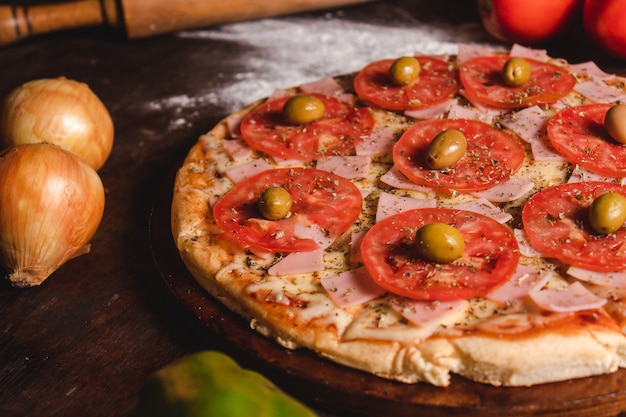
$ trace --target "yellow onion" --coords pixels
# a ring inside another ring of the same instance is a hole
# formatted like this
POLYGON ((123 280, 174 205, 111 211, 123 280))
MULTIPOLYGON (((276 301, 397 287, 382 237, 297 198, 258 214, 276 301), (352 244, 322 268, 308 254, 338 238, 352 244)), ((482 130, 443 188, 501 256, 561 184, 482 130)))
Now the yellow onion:
POLYGON ((0 154, 0 262, 7 272, 12 285, 18 287, 28 287, 38 285, 70 259, 88 252, 90 248, 89 242, 99 226, 104 210, 104 188, 100 178, 95 170, 75 155, 55 145, 41 143, 20 145, 9 148, 0 154))
POLYGON ((45 142, 57 145, 76 154, 96 170, 100 169, 107 159, 113 146, 114 129, 111 117, 106 107, 86 84, 63 77, 33 80, 19 86, 9 93, 3 101, 0 111, 0 142, 6 147, 20 144, 45 142))

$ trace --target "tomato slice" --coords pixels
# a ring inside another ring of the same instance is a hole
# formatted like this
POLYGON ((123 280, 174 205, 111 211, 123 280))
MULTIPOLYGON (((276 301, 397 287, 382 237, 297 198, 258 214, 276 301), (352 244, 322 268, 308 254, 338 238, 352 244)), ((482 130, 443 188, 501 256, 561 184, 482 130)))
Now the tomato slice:
POLYGON ((262 104, 243 119, 241 125, 241 133, 243 138, 250 147, 277 158, 303 161, 311 161, 324 156, 337 155, 346 155, 354 153, 355 146, 359 144, 369 136, 374 126, 374 120, 368 108, 355 108, 349 104, 333 97, 319 94, 311 94, 323 101, 325 108, 324 115, 319 119, 313 122, 301 125, 292 125, 283 121, 282 108, 290 96, 270 100, 262 104))
POLYGON ((395 294, 418 300, 452 300, 482 296, 498 285, 509 279, 516 269, 520 257, 517 242, 509 228, 488 217, 464 210, 436 208, 411 210, 389 217, 373 226, 364 237, 361 246, 361 252, 364 264, 372 277, 380 286, 395 294), (465 240, 466 248, 463 257, 449 263, 438 263, 427 260, 419 256, 414 247, 414 240, 418 227, 435 222, 442 222, 456 227, 465 240))
POLYGON ((614 141, 609 135, 604 126, 604 117, 612 105, 608 104, 589 104, 564 109, 552 117, 547 126, 548 137, 554 148, 571 162, 579 165, 589 170, 608 177, 626 177, 626 146, 614 141))
POLYGON ((446 61, 436 58, 424 56, 415 56, 420 65, 420 72, 417 80, 406 86, 398 86, 390 81, 389 72, 395 59, 387 59, 374 62, 364 67, 355 78, 354 87, 360 99, 371 105, 384 109, 395 111, 411 110, 425 108, 441 103, 453 97, 459 89, 458 72, 451 64, 446 61))
POLYGON ((558 66, 548 63, 526 58, 531 66, 531 77, 527 83, 519 87, 511 87, 506 85, 501 74, 504 64, 511 56, 499 55, 473 58, 462 63, 460 67, 460 79, 465 91, 464 93, 469 100, 488 106, 500 108, 522 108, 540 104, 550 104, 557 101, 569 93, 576 83, 576 78, 566 70, 558 66))
POLYGON ((600 235, 594 232, 588 222, 588 211, 593 199, 608 191, 616 191, 626 196, 626 187, 613 183, 595 181, 593 182, 579 182, 563 184, 547 188, 536 194, 527 202, 522 211, 522 221, 529 240, 534 247, 547 257, 558 259, 565 263, 586 269, 600 271, 626 270, 626 229, 622 228, 618 232, 608 235, 600 235))
POLYGON ((320 228, 327 236, 336 238, 349 229, 355 220, 359 217, 362 205, 362 198, 359 189, 347 179, 325 171, 309 168, 279 168, 264 171, 237 184, 215 204, 213 212, 216 223, 224 232, 220 237, 234 242, 247 249, 259 248, 279 252, 299 252, 317 249, 319 245, 311 238, 298 238, 297 225, 320 228), (256 205, 258 199, 265 189, 279 186, 285 188, 293 200, 290 217, 279 220, 267 220, 262 217, 256 205))
POLYGON ((461 119, 440 119, 418 122, 405 131, 393 148, 393 160, 397 168, 414 183, 430 187, 437 191, 446 192, 451 189, 461 192, 469 192, 487 189, 510 178, 511 174, 519 169, 525 159, 525 151, 522 143, 507 133, 480 121, 461 119), (457 129, 464 133, 467 141, 467 149, 465 155, 450 168, 432 170, 425 165, 425 153, 430 143, 438 133, 447 129, 457 129))

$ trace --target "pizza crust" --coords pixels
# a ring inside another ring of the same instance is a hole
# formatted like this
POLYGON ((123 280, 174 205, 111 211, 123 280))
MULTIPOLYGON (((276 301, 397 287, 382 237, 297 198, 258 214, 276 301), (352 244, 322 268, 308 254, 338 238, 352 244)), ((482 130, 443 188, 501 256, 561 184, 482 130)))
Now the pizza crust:
MULTIPOLYGON (((387 307, 385 321, 380 328, 370 325, 372 318, 367 316, 380 307, 380 300, 345 309, 337 308, 318 282, 321 275, 269 277, 266 270, 275 260, 256 257, 232 243, 219 239, 220 229, 215 225, 210 208, 214 199, 228 191, 232 184, 224 173, 234 164, 224 149, 223 142, 229 135, 228 118, 221 121, 192 147, 176 176, 171 211, 172 232, 182 260, 193 276, 209 294, 249 322, 252 329, 289 349, 306 348, 329 360, 382 377, 408 383, 426 382, 438 386, 449 386, 451 374, 455 373, 475 381, 500 386, 525 386, 613 372, 626 365, 626 339, 617 326, 572 326, 572 321, 556 321, 530 333, 499 335, 477 331, 447 330, 440 326, 435 331, 413 327, 387 307)), ((239 119, 257 106, 258 102, 229 117, 239 119)), ((390 116, 385 113, 376 117, 389 123, 390 116)))

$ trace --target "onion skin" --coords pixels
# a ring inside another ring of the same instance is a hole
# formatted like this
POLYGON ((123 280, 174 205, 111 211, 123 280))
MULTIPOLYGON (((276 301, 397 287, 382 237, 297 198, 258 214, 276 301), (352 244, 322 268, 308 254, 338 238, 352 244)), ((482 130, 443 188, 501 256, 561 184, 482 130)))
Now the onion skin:
POLYGON ((9 280, 14 287, 32 287, 40 284, 67 261, 90 250, 89 242, 95 233, 103 216, 105 201, 104 187, 97 172, 74 154, 55 145, 41 143, 14 146, 0 153, 0 262, 7 272, 9 280))
POLYGON ((21 144, 45 142, 57 145, 76 154, 96 170, 100 169, 107 160, 113 145, 114 129, 111 117, 106 107, 86 84, 63 77, 33 80, 19 86, 9 93, 2 103, 0 110, 0 142, 4 148, 21 144))

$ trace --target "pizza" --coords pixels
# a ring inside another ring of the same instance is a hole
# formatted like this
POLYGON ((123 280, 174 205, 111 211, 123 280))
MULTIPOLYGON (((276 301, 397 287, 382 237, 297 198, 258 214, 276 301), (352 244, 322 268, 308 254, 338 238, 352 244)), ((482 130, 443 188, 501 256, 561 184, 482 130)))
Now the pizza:
POLYGON ((413 56, 401 77, 393 78, 400 56, 373 62, 356 72, 274 91, 271 97, 252 103, 221 121, 192 146, 176 175, 171 211, 172 234, 185 266, 208 293, 249 322, 251 328, 288 349, 308 349, 333 362, 396 381, 448 386, 452 374, 495 386, 525 386, 605 374, 626 367, 626 202, 626 147, 608 134, 603 119, 611 107, 626 101, 623 78, 601 71, 593 62, 574 64, 548 56, 546 52, 517 45, 506 51, 459 44, 457 55, 413 56), (528 68, 523 81, 504 79, 502 68, 512 58, 522 58, 528 68), (306 112, 287 111, 297 97, 306 97, 306 112), (611 216, 598 215, 609 205, 611 216))

